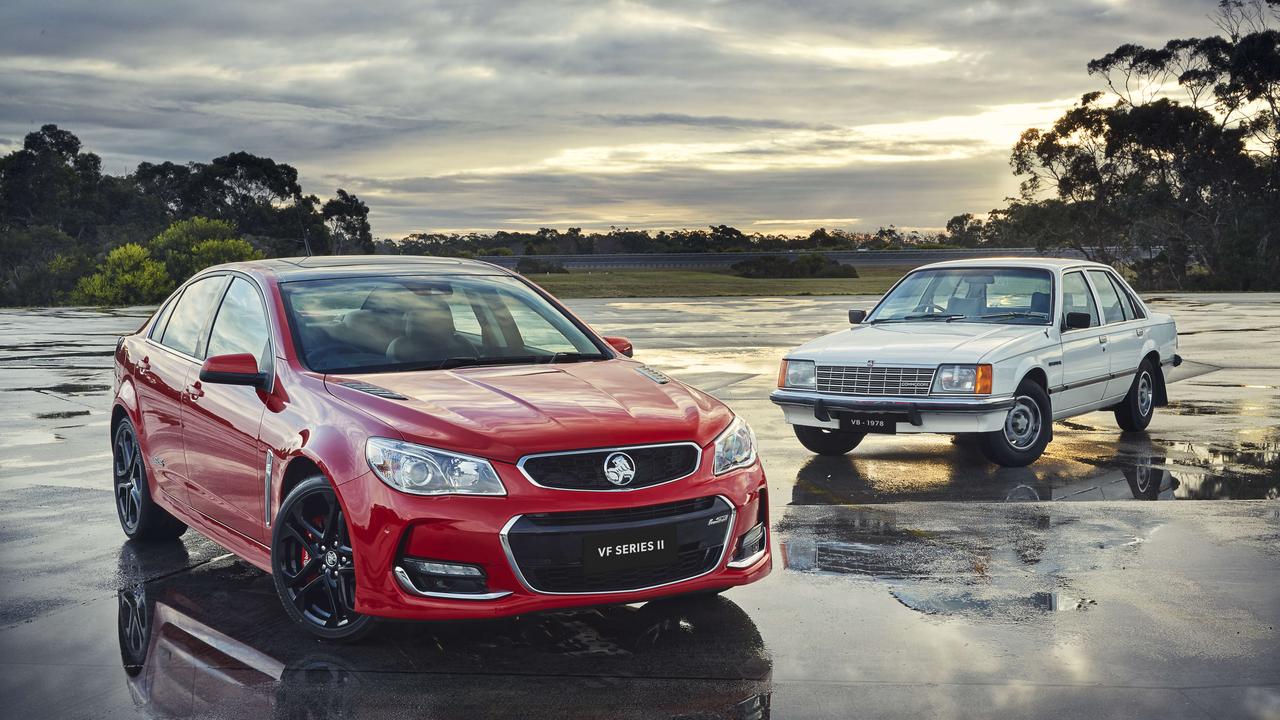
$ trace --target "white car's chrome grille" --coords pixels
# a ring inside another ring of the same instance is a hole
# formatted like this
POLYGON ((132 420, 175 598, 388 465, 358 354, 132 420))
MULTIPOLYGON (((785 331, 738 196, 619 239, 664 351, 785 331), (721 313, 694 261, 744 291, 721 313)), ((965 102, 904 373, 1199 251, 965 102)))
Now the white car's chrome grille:
POLYGON ((873 396, 925 396, 929 394, 936 368, 901 367, 818 365, 816 369, 816 389, 821 392, 873 396))

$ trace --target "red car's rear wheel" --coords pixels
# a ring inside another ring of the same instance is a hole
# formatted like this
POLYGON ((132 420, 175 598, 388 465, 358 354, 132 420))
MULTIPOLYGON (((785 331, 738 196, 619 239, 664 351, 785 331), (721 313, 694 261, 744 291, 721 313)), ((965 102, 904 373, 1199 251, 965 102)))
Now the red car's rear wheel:
POLYGON ((170 540, 180 537, 188 527, 153 501, 151 497, 146 468, 135 429, 129 419, 120 419, 115 429, 112 446, 113 464, 113 486, 118 516, 122 529, 129 538, 141 540, 170 540))

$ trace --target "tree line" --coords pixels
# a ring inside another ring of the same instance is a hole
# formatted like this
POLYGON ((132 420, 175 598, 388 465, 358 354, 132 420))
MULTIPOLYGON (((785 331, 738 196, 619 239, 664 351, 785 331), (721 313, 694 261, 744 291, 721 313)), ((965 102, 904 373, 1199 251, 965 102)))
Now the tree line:
POLYGON ((103 172, 100 156, 84 150, 74 133, 51 124, 27 135, 21 148, 0 158, 0 305, 116 304, 156 302, 196 271, 211 264, 264 257, 374 251, 366 203, 341 188, 327 202, 303 193, 294 167, 245 152, 235 152, 204 163, 140 163, 134 171, 120 177, 103 172))

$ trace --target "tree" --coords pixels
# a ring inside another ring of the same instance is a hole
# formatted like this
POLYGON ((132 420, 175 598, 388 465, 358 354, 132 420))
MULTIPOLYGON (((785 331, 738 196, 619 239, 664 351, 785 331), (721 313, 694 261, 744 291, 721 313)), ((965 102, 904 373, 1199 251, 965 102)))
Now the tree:
POLYGON ((1280 286, 1280 255, 1275 246, 1276 227, 1280 226, 1280 146, 1276 143, 1280 121, 1280 33, 1267 25, 1275 15, 1260 1, 1223 0, 1217 22, 1228 36, 1171 40, 1159 49, 1127 44, 1088 64, 1088 71, 1102 79, 1115 101, 1100 92, 1088 93, 1049 128, 1026 130, 1013 149, 1010 165, 1022 179, 1020 198, 999 216, 996 232, 1003 237, 1021 236, 1042 248, 1070 247, 1103 262, 1132 264, 1143 284, 1248 289, 1280 286))
POLYGON ((128 244, 110 251, 102 268, 98 272, 80 279, 73 294, 73 301, 79 304, 117 306, 128 304, 152 304, 164 299, 176 287, 166 271, 164 264, 151 258, 146 248, 136 244, 128 244))
POLYGON ((974 247, 981 243, 983 238, 983 222, 970 213, 965 213, 953 217, 947 222, 945 232, 945 240, 949 243, 965 247, 974 247))
POLYGON ((356 196, 338 188, 336 197, 326 202, 322 208, 322 215, 326 223, 331 241, 331 253, 342 254, 349 252, 368 254, 373 252, 374 248, 370 225, 368 221, 369 207, 356 196))
MULTIPOLYGON (((236 230, 230 222, 199 217, 175 222, 150 241, 147 247, 152 257, 163 264, 169 277, 177 283, 181 283, 205 267, 217 263, 205 261, 214 256, 223 257, 218 250, 206 250, 207 257, 199 257, 196 252, 197 246, 234 240, 244 244, 237 247, 246 255, 257 255, 248 243, 240 239, 236 230)), ((227 248, 231 245, 206 245, 210 248, 227 248)), ((236 259, 253 259, 249 257, 237 257, 236 259)))

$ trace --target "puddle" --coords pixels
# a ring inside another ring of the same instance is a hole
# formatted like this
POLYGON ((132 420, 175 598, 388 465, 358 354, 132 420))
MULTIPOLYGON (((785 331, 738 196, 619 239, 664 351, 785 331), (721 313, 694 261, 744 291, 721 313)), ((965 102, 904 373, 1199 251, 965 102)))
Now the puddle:
POLYGON ((1059 612, 1082 612, 1097 607, 1097 601, 1072 588, 1073 568, 1125 567, 1135 562, 1141 547, 1157 526, 1129 525, 1122 519, 1106 519, 1080 523, 1073 517, 1055 517, 1051 511, 1036 511, 982 524, 985 513, 969 518, 964 512, 950 513, 940 531, 899 524, 900 513, 894 509, 806 508, 797 513, 789 512, 775 526, 782 550, 777 557, 786 571, 838 577, 881 585, 903 606, 927 615, 956 616, 1005 622, 1025 621, 1059 612))
POLYGON ((34 418, 41 419, 68 419, 76 417, 87 416, 91 414, 91 410, 73 410, 66 411, 43 413, 36 414, 34 418))
POLYGON ((1239 414, 1238 408, 1234 408, 1225 403, 1202 401, 1178 400, 1170 400, 1165 410, 1178 415, 1197 416, 1210 416, 1233 415, 1239 414))
POLYGON ((42 387, 14 388, 4 388, 0 390, 11 392, 39 392, 60 395, 75 395, 100 393, 111 389, 110 385, 104 384, 82 383, 63 383, 55 385, 42 387))
POLYGON ((957 446, 941 458, 917 453, 912 457, 858 455, 857 451, 843 457, 810 457, 801 465, 791 492, 790 505, 849 505, 915 501, 1013 502, 1249 499, 1268 500, 1280 499, 1280 441, 1241 442, 1233 446, 1129 438, 1114 444, 1090 443, 1061 457, 1048 456, 1026 468, 1002 468, 992 465, 969 448, 957 446), (1088 456, 1090 450, 1101 454, 1088 456))

